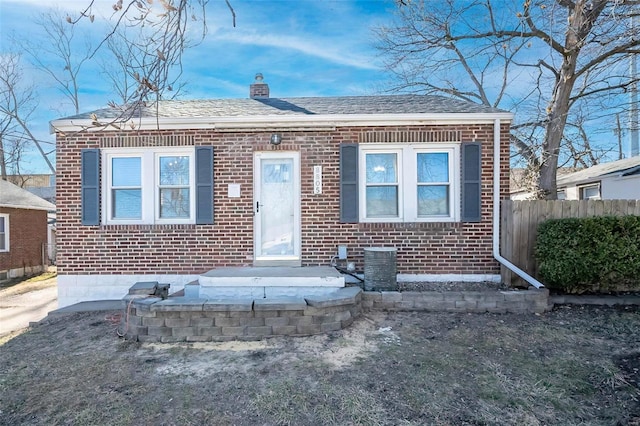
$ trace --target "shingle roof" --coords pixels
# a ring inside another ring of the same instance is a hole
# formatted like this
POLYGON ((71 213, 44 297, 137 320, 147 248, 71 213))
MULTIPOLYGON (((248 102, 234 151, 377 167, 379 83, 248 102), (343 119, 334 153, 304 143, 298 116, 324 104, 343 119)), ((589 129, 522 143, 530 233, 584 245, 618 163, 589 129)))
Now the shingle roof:
MULTIPOLYGON (((267 116, 279 115, 283 116, 373 114, 457 114, 462 113, 485 114, 506 113, 502 110, 466 101, 439 96, 423 95, 387 95, 381 96, 308 97, 290 98, 240 99, 186 100, 170 100, 160 101, 156 104, 139 108, 130 118, 157 117, 176 118, 267 116)), ((116 119, 123 115, 122 109, 114 108, 106 108, 65 118, 60 120, 90 119, 93 113, 101 119, 116 119)))
POLYGON ((599 164, 573 173, 571 173, 557 179, 557 186, 565 186, 572 183, 577 183, 609 175, 619 175, 634 174, 640 171, 640 156, 637 156, 611 162, 599 164))
POLYGON ((7 181, 0 179, 0 206, 3 207, 28 209, 52 211, 56 209, 55 205, 7 181))

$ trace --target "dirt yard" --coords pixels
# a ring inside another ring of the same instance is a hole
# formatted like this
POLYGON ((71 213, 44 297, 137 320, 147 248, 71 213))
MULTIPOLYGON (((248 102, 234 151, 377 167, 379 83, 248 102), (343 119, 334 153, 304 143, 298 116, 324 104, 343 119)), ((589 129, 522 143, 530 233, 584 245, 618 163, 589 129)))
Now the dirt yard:
POLYGON ((144 344, 122 341, 115 333, 119 313, 84 313, 50 320, 0 345, 0 425, 438 425, 640 425, 640 309, 631 308, 562 307, 543 315, 521 315, 426 313, 369 313, 349 328, 331 335, 305 338, 277 338, 263 341, 196 344, 144 344))

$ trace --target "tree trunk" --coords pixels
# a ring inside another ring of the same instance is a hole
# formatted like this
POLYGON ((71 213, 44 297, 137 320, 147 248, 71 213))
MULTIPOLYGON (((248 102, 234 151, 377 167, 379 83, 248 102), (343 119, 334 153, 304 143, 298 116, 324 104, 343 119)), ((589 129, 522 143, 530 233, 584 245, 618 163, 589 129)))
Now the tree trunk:
POLYGON ((568 26, 565 39, 562 65, 559 71, 551 100, 549 104, 543 152, 544 157, 541 162, 539 182, 540 195, 545 199, 557 200, 557 193, 556 174, 558 162, 558 156, 567 120, 571 95, 575 82, 575 75, 577 64, 577 60, 584 42, 584 38, 588 35, 595 20, 604 7, 606 1, 602 0, 596 5, 589 5, 586 0, 580 0, 574 3, 568 18, 568 26))

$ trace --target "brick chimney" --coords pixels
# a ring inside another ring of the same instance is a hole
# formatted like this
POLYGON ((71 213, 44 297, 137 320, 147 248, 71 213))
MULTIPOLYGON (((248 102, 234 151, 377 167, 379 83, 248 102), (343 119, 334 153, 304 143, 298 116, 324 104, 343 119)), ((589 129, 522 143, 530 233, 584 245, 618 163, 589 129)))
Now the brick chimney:
POLYGON ((257 73, 255 77, 255 82, 250 85, 250 99, 262 99, 269 98, 269 85, 263 82, 263 76, 261 73, 257 73))

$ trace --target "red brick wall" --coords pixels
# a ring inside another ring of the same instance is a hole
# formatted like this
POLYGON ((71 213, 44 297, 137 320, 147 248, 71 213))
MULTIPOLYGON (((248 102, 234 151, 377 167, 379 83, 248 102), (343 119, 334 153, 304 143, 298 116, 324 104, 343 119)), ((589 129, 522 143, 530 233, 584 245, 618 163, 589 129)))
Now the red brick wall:
MULTIPOLYGON (((464 141, 482 141, 482 222, 476 223, 339 224, 339 143, 358 142, 360 134, 374 128, 342 128, 332 131, 304 132, 282 132, 283 142, 278 148, 269 144, 270 132, 219 133, 212 130, 162 131, 163 135, 192 135, 195 145, 213 145, 215 150, 214 169, 215 185, 214 189, 215 225, 116 225, 84 226, 80 225, 80 148, 100 148, 100 133, 86 133, 63 137, 58 134, 57 151, 57 215, 58 273, 63 274, 197 274, 221 266, 251 266, 253 258, 253 151, 300 151, 301 165, 302 266, 327 265, 339 244, 348 246, 350 255, 362 270, 363 248, 371 246, 394 246, 398 248, 398 273, 440 274, 451 273, 499 274, 499 266, 492 256, 492 206, 493 124, 465 126, 413 126, 409 128, 379 128, 386 131, 401 130, 460 130, 464 141), (313 195, 313 165, 323 165, 323 194, 313 195), (241 184, 241 198, 227 198, 227 187, 229 183, 241 184)), ((508 198, 509 164, 508 122, 501 127, 501 198, 508 198)), ((139 132, 144 136, 159 132, 139 132)))
POLYGON ((39 210, 20 209, 0 207, 0 213, 5 214, 9 214, 9 231, 10 239, 9 252, 0 252, 0 270, 5 270, 37 266, 42 266, 42 250, 43 244, 47 242, 47 212, 39 210))

